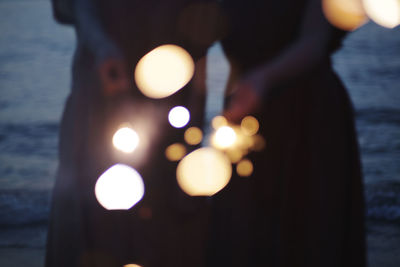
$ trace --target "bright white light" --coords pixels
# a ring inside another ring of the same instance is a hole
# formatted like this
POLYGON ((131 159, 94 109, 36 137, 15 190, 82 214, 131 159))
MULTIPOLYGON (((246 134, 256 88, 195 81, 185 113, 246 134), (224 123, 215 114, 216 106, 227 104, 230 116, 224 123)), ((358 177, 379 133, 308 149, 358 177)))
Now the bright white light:
POLYGON ((137 171, 129 166, 121 164, 116 164, 111 167, 102 174, 97 181, 95 187, 95 194, 98 201, 106 210, 128 210, 141 200, 144 194, 144 186, 142 178, 137 171))
POLYGON ((148 97, 157 99, 167 97, 173 94, 185 86, 192 78, 194 71, 194 63, 192 58, 188 52, 179 46, 173 45, 162 45, 151 51, 142 58, 138 63, 135 70, 135 80, 138 87, 141 92, 148 97))
POLYGON ((363 0, 364 9, 368 16, 375 22, 380 25, 384 27, 390 28, 394 28, 400 24, 400 0, 363 0))
POLYGON ((216 131, 212 140, 214 146, 221 149, 225 149, 231 146, 235 143, 237 136, 235 132, 231 127, 227 126, 222 126, 224 127, 221 127, 216 131))
POLYGON ((178 106, 171 109, 168 115, 168 119, 171 125, 176 128, 181 128, 183 127, 189 122, 190 118, 190 113, 185 107, 181 106, 178 106))
POLYGON ((139 137, 137 133, 132 129, 128 127, 124 127, 122 128, 121 128, 114 134, 113 139, 113 144, 115 148, 126 153, 130 153, 134 151, 138 145, 139 143, 139 137))
POLYGON ((225 187, 228 183, 232 174, 232 167, 230 162, 226 155, 220 151, 209 147, 205 147, 196 150, 189 154, 180 161, 177 168, 177 181, 182 190, 189 195, 194 196, 209 196, 213 195, 225 187))

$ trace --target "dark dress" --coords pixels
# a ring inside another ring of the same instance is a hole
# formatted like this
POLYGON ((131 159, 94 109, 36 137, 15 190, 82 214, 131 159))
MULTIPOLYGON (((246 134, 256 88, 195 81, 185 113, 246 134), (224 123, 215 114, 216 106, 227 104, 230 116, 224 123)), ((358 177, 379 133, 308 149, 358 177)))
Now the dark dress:
POLYGON ((174 1, 153 0, 149 1, 97 0, 95 4, 101 24, 107 34, 120 48, 127 63, 127 72, 132 79, 130 93, 120 96, 108 97, 101 92, 101 85, 95 69, 94 57, 90 50, 78 39, 72 70, 72 90, 66 104, 61 124, 59 148, 59 165, 53 196, 47 247, 46 267, 115 267, 133 263, 148 267, 171 266, 203 266, 204 252, 206 210, 203 198, 190 198, 179 189, 175 176, 176 163, 168 162, 164 155, 165 148, 173 142, 182 142, 183 130, 172 128, 167 121, 168 110, 177 105, 185 105, 192 113, 191 125, 201 125, 204 94, 199 90, 190 90, 193 84, 188 85, 176 94, 165 99, 155 100, 144 97, 137 89, 133 80, 134 68, 139 59, 152 49, 163 44, 177 44, 187 49, 195 60, 204 55, 213 38, 204 29, 204 24, 199 21, 210 8, 202 6, 203 1, 178 0, 174 1), (136 206, 126 211, 107 211, 96 201, 94 190, 97 179, 103 172, 116 163, 129 164, 141 173, 145 184, 145 196, 136 206), (126 157, 112 148, 112 135, 119 125, 128 121, 144 133, 142 141, 146 147, 126 157), (128 104, 126 110, 121 110, 122 103, 128 104))
MULTIPOLYGON (((262 110, 256 116, 260 122, 260 131, 266 141, 266 149, 261 152, 255 152, 249 156, 254 164, 254 174, 249 178, 242 178, 234 175, 227 187, 212 198, 212 217, 208 266, 217 266, 320 267, 365 266, 364 214, 363 191, 358 150, 351 103, 344 87, 331 68, 330 56, 328 52, 318 65, 306 75, 283 82, 273 89, 264 101, 262 110)), ((238 78, 247 71, 278 56, 298 35, 306 1, 296 0, 266 1, 248 1, 226 0, 223 5, 230 22, 230 33, 221 41, 236 76, 230 79, 238 78)), ((332 52, 339 46, 343 33, 333 29, 328 51, 332 52)))

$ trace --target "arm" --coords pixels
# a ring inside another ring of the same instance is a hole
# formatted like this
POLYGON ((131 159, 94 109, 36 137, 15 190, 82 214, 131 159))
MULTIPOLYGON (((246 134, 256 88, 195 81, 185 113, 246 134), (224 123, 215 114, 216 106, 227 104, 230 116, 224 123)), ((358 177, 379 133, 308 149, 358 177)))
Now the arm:
POLYGON ((192 87, 189 93, 188 105, 190 108, 192 119, 191 117, 191 122, 192 126, 196 126, 200 128, 203 127, 205 111, 206 93, 206 73, 207 57, 206 55, 201 58, 195 63, 195 72, 192 81, 192 87))
POLYGON ((107 35, 104 30, 99 19, 94 0, 80 0, 75 2, 73 7, 75 18, 75 25, 78 39, 81 44, 89 49, 93 54, 95 58, 96 71, 97 71, 103 87, 103 92, 107 95, 111 95, 126 91, 128 88, 128 79, 125 70, 125 63, 118 47, 107 35))
POLYGON ((288 80, 294 80, 308 74, 317 67, 329 56, 334 28, 325 19, 322 12, 320 0, 309 0, 305 9, 299 34, 297 40, 284 50, 281 54, 271 61, 269 61, 256 68, 243 77, 235 86, 235 94, 230 105, 224 114, 231 120, 237 121, 247 114, 257 111, 261 106, 261 98, 268 94, 269 90, 278 86, 288 80))

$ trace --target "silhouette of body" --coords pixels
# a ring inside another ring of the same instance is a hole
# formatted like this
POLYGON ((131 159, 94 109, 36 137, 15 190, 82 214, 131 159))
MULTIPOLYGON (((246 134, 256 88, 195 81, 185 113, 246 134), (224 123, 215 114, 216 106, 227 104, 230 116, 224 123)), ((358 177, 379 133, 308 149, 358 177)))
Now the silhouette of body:
POLYGON ((253 153, 249 156, 254 163, 254 174, 249 178, 233 177, 227 187, 212 198, 212 216, 208 266, 267 266, 271 267, 354 266, 365 266, 363 191, 360 169, 358 147, 355 133, 351 103, 344 87, 331 68, 330 56, 339 46, 344 33, 330 26, 324 19, 319 0, 245 1, 229 0, 221 2, 229 19, 230 33, 221 41, 231 65, 231 76, 228 85, 229 96, 227 100, 225 114, 231 121, 239 121, 245 114, 253 114, 260 120, 260 131, 267 141, 265 151, 253 153))
MULTIPOLYGON (((165 99, 155 100, 144 97, 137 89, 133 80, 134 67, 140 58, 161 44, 177 44, 187 49, 195 60, 200 61, 212 39, 204 30, 203 24, 198 21, 207 10, 214 10, 213 6, 201 1, 176 0, 172 1, 153 0, 147 1, 72 0, 63 2, 69 4, 70 18, 62 21, 73 23, 77 34, 77 45, 72 68, 72 91, 68 98, 61 123, 59 149, 59 165, 53 196, 47 246, 46 267, 106 266, 111 267, 133 263, 145 266, 202 266, 204 259, 205 206, 202 199, 189 198, 178 187, 175 177, 176 164, 168 162, 164 156, 164 149, 171 143, 180 141, 184 130, 171 128, 167 121, 168 110, 177 105, 186 105, 192 113, 191 125, 201 125, 204 101, 203 82, 196 83, 196 79, 176 94, 165 99), (145 182, 145 196, 136 206, 126 211, 107 211, 96 201, 94 190, 97 179, 104 171, 116 163, 129 164, 140 172, 145 182), (141 135, 144 148, 129 155, 117 152, 112 147, 112 136, 118 126, 128 121, 141 135), (203 32, 208 38, 203 38, 199 33, 203 32)), ((201 67, 196 74, 201 76, 201 67)))

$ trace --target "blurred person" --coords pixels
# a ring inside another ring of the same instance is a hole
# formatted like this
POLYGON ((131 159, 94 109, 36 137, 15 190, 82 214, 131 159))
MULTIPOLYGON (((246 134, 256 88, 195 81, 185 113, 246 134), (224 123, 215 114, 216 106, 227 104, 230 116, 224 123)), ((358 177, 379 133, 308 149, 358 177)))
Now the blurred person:
POLYGON ((320 0, 245 1, 235 0, 225 0, 221 4, 229 19, 230 31, 221 41, 231 67, 230 78, 227 87, 227 97, 225 115, 230 121, 238 123, 246 115, 251 114, 260 120, 260 132, 266 140, 265 151, 252 153, 249 157, 254 162, 254 174, 248 178, 233 177, 229 185, 213 197, 208 266, 215 266, 322 267, 365 266, 364 207, 363 190, 358 148, 354 125, 352 105, 345 89, 332 69, 331 54, 339 48, 345 33, 331 26, 323 16, 320 0))
POLYGON ((206 0, 143 1, 107 0, 52 0, 56 21, 74 26, 76 32, 77 42, 72 69, 72 89, 66 103, 61 123, 59 141, 59 164, 53 193, 46 254, 46 267, 121 266, 132 263, 144 266, 203 266, 204 256, 205 229, 207 214, 203 198, 189 198, 178 187, 175 177, 175 163, 167 162, 163 153, 168 144, 182 140, 182 130, 174 129, 168 124, 167 115, 169 110, 176 105, 186 105, 192 113, 191 125, 201 125, 204 107, 204 57, 207 48, 213 40, 213 34, 208 32, 207 27, 212 24, 203 23, 200 19, 215 14, 216 8, 206 0), (176 44, 186 49, 197 63, 195 77, 191 83, 174 95, 163 99, 148 99, 137 90, 133 77, 134 68, 140 58, 153 49, 164 44, 176 44), (103 172, 116 163, 122 163, 132 166, 141 173, 145 186, 145 197, 131 209, 124 211, 107 211, 97 202, 94 191, 96 180, 103 172), (131 122, 133 126, 142 127, 148 144, 145 150, 132 156, 119 153, 114 150, 111 142, 113 134, 120 124, 125 122, 131 122))

